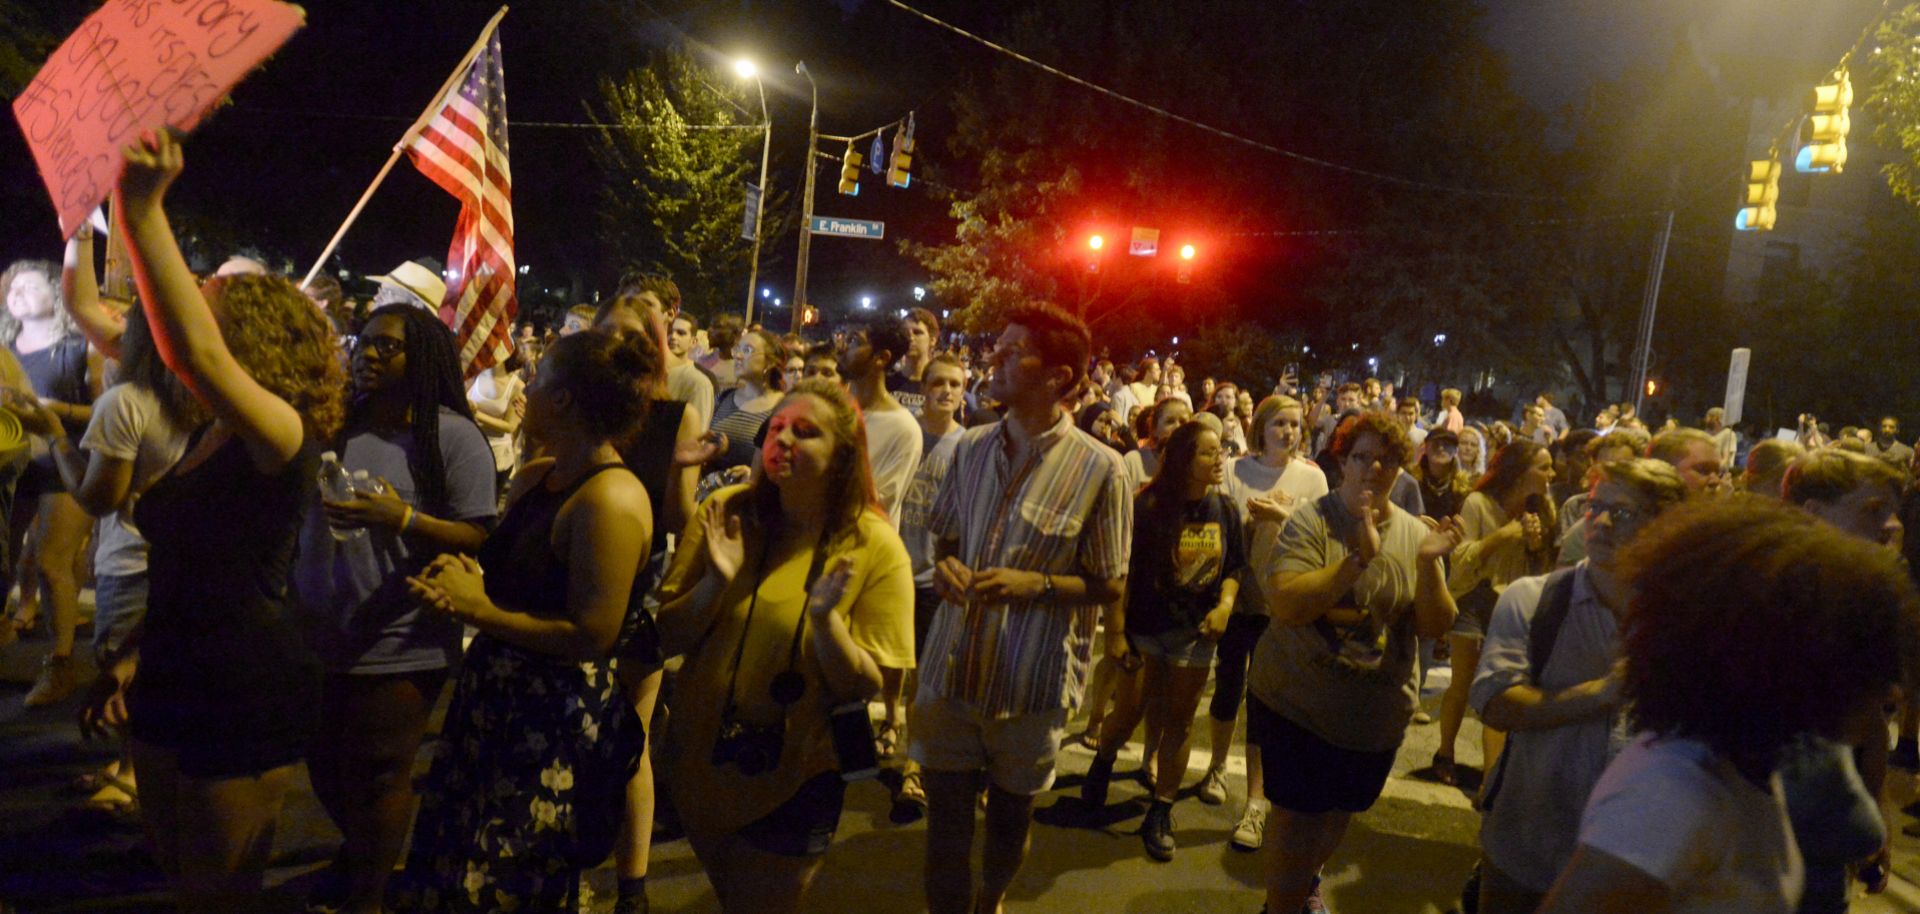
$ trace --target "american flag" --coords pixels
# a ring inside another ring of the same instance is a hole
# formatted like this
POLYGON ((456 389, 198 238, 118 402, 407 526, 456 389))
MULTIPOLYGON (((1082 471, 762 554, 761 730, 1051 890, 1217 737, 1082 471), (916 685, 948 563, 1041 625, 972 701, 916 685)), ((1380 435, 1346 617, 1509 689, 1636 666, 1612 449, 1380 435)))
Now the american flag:
POLYGON ((460 201, 461 208, 448 254, 448 289, 439 314, 456 335, 462 366, 470 379, 511 354, 511 325, 517 313, 510 179, 502 54, 496 29, 471 64, 456 90, 447 94, 439 108, 406 149, 420 171, 460 201))

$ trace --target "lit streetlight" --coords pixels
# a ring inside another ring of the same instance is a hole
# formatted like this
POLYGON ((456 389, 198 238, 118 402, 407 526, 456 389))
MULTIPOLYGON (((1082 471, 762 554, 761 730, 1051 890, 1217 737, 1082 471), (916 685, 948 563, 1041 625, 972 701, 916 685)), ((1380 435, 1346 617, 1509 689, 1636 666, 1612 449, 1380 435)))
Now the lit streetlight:
POLYGON ((741 58, 734 61, 734 69, 738 77, 744 80, 757 78, 758 74, 757 66, 749 59, 741 58))

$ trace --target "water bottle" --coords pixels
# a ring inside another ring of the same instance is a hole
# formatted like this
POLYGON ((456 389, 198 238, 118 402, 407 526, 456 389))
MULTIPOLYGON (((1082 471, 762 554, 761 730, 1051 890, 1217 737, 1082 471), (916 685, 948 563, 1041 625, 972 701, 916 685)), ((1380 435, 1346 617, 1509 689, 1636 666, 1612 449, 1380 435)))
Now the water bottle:
MULTIPOLYGON (((330 502, 346 502, 356 497, 353 479, 340 462, 336 451, 322 452, 318 482, 323 499, 330 502)), ((330 524, 330 532, 335 540, 343 542, 367 536, 364 528, 344 528, 330 524)))

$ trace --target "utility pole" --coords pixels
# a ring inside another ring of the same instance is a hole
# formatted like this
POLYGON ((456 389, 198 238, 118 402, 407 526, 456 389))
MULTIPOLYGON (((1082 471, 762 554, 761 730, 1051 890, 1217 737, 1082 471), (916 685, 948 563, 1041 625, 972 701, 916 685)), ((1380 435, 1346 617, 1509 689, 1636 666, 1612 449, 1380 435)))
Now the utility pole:
POLYGON ((803 209, 799 235, 799 245, 793 306, 790 310, 789 333, 800 329, 800 316, 809 302, 807 284, 815 187, 815 152, 818 136, 818 89, 803 60, 796 64, 796 73, 806 78, 809 83, 812 98, 807 147, 804 156, 804 174, 803 209))
POLYGON ((770 155, 771 133, 771 122, 766 103, 763 84, 751 62, 743 61, 736 65, 741 74, 754 80, 758 92, 763 121, 763 148, 758 193, 755 198, 754 231, 749 283, 747 291, 744 326, 751 326, 753 322, 762 230, 762 219, 765 199, 768 192, 767 179, 770 155))
POLYGON ((1652 253, 1637 334, 1633 360, 1632 379, 1634 394, 1633 400, 1636 416, 1642 412, 1646 395, 1646 385, 1650 362, 1652 341, 1657 314, 1658 301, 1675 214, 1673 207, 1680 178, 1679 168, 1675 166, 1670 169, 1667 193, 1667 210, 1652 253))

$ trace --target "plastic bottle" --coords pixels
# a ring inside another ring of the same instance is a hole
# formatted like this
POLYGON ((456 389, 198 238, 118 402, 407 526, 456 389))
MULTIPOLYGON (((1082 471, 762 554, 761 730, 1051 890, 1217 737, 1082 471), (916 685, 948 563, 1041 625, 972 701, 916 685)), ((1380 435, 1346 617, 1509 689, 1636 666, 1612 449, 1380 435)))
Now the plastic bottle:
MULTIPOLYGON (((318 482, 323 499, 330 502, 346 502, 356 497, 353 479, 340 462, 336 451, 322 452, 318 482)), ((365 528, 345 528, 329 524, 334 540, 343 542, 366 537, 365 528)))

